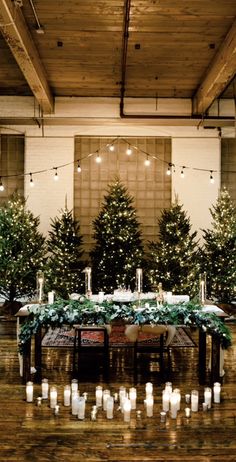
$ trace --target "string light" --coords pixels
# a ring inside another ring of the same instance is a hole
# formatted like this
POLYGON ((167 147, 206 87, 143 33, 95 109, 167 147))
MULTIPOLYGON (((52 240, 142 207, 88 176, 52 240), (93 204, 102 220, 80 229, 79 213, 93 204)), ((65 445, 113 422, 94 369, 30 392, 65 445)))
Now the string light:
POLYGON ((58 172, 57 171, 57 167, 54 167, 55 170, 54 179, 56 181, 60 180, 59 179, 58 172))
POLYGON ((144 162, 145 166, 150 166, 150 162, 151 163, 149 158, 148 155, 147 156, 144 162))
POLYGON ((79 173, 81 173, 81 169, 82 171, 79 160, 78 162, 77 171, 79 173))
POLYGON ((2 179, 0 176, 0 191, 3 192, 5 188, 4 187, 3 182, 2 184, 2 179))
POLYGON ((30 187, 34 187, 34 183, 32 175, 32 173, 30 173, 30 187))
MULTIPOLYGON (((125 138, 118 138, 113 139, 110 145, 108 144, 101 147, 95 152, 87 154, 79 160, 80 162, 87 159, 97 153, 96 162, 100 163, 102 160, 98 152, 108 147, 110 151, 115 151, 115 143, 119 141, 119 140, 129 146, 125 152, 129 155, 135 150, 140 153, 146 155, 148 159, 147 158, 144 165, 149 165, 148 161, 151 158, 165 164, 167 162, 156 155, 152 155, 140 148, 136 146, 130 144, 125 138)), ((177 165, 181 170, 181 175, 182 179, 185 176, 184 169, 190 168, 194 171, 209 172, 210 170, 210 182, 214 184, 213 172, 217 172, 217 170, 211 170, 203 168, 182 166, 181 165, 177 165)), ((44 169, 32 172, 32 175, 37 174, 45 173, 52 170, 55 170, 54 180, 58 180, 59 178, 57 171, 58 168, 62 168, 72 164, 79 161, 75 161, 69 162, 57 166, 52 168, 44 169)), ((166 173, 169 177, 173 173, 175 173, 175 165, 169 161, 168 166, 166 173)), ((13 175, 5 175, 4 178, 13 177, 17 177, 22 176, 22 174, 15 174, 13 175)), ((219 173, 236 173, 236 171, 232 170, 228 171, 219 171, 219 173)), ((80 173, 82 169, 81 168, 79 162, 76 170, 80 173)), ((24 173, 23 177, 30 175, 30 173, 24 173)), ((4 190, 0 187, 0 191, 4 190)), ((3 188, 5 187, 2 185, 3 188)))
POLYGON ((181 178, 184 178, 185 177, 185 173, 184 172, 185 166, 183 166, 181 172, 181 178))

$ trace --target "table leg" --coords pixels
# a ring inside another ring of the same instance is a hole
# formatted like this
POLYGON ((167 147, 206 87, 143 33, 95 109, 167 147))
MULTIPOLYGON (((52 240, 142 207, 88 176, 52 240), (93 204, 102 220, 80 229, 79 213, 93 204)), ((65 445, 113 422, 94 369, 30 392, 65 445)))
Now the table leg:
POLYGON ((199 330, 199 354, 198 359, 199 357, 198 367, 199 383, 201 384, 205 384, 206 380, 206 333, 200 329, 199 330))
POLYGON ((218 382, 221 380, 220 373, 220 344, 219 337, 212 335, 212 339, 211 358, 211 383, 218 382))
POLYGON ((31 379, 31 339, 29 339, 25 344, 24 349, 23 356, 22 354, 23 364, 23 373, 22 380, 24 384, 28 381, 32 380, 31 379))
POLYGON ((35 335, 35 368, 36 370, 35 377, 34 381, 37 383, 40 383, 42 379, 42 346, 41 342, 42 338, 42 331, 41 327, 40 327, 35 335))

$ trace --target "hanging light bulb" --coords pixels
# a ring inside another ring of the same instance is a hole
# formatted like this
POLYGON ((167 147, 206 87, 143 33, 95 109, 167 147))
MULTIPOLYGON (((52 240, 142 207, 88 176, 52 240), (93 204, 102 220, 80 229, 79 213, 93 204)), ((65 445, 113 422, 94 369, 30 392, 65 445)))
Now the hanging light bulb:
POLYGON ((81 168, 80 163, 78 160, 77 171, 79 173, 81 173, 81 168))
POLYGON ((210 174, 210 183, 213 184, 214 182, 213 172, 211 169, 210 174))
POLYGON ((30 187, 34 187, 34 183, 32 175, 32 173, 30 173, 30 187))
POLYGON ((114 145, 112 143, 109 147, 110 152, 111 151, 114 151, 115 149, 114 145))
POLYGON ((97 164, 101 163, 101 159, 102 160, 98 152, 96 159, 96 163, 99 163, 97 164))
POLYGON ((0 176, 0 191, 3 192, 4 190, 4 186, 2 182, 2 178, 0 176))
POLYGON ((147 156, 144 162, 145 166, 150 166, 150 162, 151 163, 149 158, 148 155, 147 156))
POLYGON ((132 154, 132 150, 130 146, 129 146, 126 151, 127 156, 128 155, 131 155, 132 154))
POLYGON ((185 177, 185 173, 184 172, 185 166, 183 166, 181 172, 180 176, 181 174, 181 178, 184 178, 185 177))
POLYGON ((171 168, 172 164, 170 162, 168 165, 168 169, 167 169, 166 173, 169 177, 171 174, 171 168))
POLYGON ((57 181, 59 180, 58 171, 57 173, 57 168, 53 168, 55 169, 54 180, 57 181))

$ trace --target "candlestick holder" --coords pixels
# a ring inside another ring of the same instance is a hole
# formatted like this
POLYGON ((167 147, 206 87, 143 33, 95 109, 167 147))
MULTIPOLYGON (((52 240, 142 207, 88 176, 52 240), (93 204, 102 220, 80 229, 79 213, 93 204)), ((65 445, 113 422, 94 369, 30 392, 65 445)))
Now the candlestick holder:
POLYGON ((86 267, 83 272, 85 273, 85 295, 89 298, 92 294, 92 272, 91 267, 86 267))
POLYGON ((201 305, 204 305, 206 301, 206 273, 204 272, 199 275, 199 301, 201 305))
POLYGON ((43 301, 44 291, 43 293, 44 285, 44 275, 43 271, 39 270, 36 274, 36 291, 38 303, 41 304, 43 301))

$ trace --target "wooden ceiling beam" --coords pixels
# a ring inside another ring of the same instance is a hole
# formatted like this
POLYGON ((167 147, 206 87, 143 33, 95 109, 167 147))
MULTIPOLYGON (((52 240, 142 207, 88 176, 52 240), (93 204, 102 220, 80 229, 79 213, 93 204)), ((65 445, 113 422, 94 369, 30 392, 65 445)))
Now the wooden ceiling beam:
POLYGON ((236 20, 235 20, 224 41, 215 56, 208 70, 193 99, 193 114, 204 114, 217 97, 220 95, 234 76, 236 72, 236 20))
POLYGON ((39 104, 45 114, 53 113, 53 98, 47 80, 45 71, 25 20, 20 8, 16 0, 13 2, 10 0, 0 0, 0 29, 4 38, 12 51, 13 55, 39 104))

